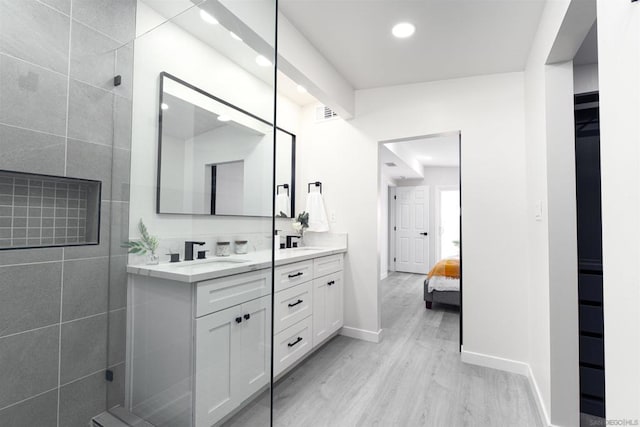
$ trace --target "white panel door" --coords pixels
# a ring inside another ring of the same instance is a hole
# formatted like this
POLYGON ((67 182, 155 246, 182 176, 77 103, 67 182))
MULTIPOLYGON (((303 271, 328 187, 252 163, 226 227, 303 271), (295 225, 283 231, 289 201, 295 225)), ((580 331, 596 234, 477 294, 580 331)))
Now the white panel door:
POLYGON ((429 186, 417 186, 415 187, 396 187, 396 271, 424 274, 428 273, 429 267, 429 186))
POLYGON ((269 382, 270 374, 271 316, 271 297, 267 296, 242 304, 242 321, 239 325, 239 353, 232 355, 239 363, 231 365, 236 369, 232 376, 238 383, 239 393, 239 400, 243 401, 248 398, 269 382))
POLYGON ((240 403, 238 399, 239 394, 238 383, 234 377, 234 373, 237 369, 235 357, 240 353, 240 340, 237 339, 242 317, 241 305, 240 305, 196 319, 196 370, 195 374, 196 416, 196 427, 210 427, 225 416, 240 403))

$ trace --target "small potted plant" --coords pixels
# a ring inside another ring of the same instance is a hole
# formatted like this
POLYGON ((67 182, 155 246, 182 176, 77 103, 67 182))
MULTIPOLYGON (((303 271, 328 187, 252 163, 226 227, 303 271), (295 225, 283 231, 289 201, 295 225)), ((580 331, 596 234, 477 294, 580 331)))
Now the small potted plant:
POLYGON ((147 255, 147 264, 151 265, 155 265, 159 263, 159 256, 156 254, 159 244, 157 237, 151 236, 148 232, 147 228, 141 218, 138 224, 138 228, 141 238, 138 240, 130 240, 124 243, 122 247, 128 248, 128 252, 131 254, 142 255, 147 255))
POLYGON ((294 230, 300 234, 300 239, 302 243, 304 240, 304 230, 309 227, 309 213, 302 211, 293 221, 292 226, 294 230))

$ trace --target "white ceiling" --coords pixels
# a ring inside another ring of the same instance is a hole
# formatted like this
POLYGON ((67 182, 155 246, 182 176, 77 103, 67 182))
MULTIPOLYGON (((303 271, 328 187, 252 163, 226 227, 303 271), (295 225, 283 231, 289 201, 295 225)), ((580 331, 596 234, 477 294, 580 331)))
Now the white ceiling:
POLYGON ((407 179, 420 177, 410 165, 414 164, 417 161, 422 167, 459 167, 459 139, 458 132, 444 135, 437 135, 405 140, 398 142, 388 142, 383 144, 383 149, 381 149, 380 162, 383 169, 386 175, 396 179, 407 179), (390 161, 396 163, 397 167, 390 167, 384 164, 390 161))
POLYGON ((593 25, 575 56, 574 59, 574 65, 580 65, 597 64, 598 62, 597 30, 597 20, 593 25))
MULTIPOLYGON (((524 67, 545 1, 540 0, 279 0, 280 9, 323 55, 356 89, 360 89, 520 70, 524 67), (409 21, 417 27, 413 37, 401 40, 391 36, 391 27, 399 21, 409 21)), ((279 40, 282 46, 287 40, 279 40)))

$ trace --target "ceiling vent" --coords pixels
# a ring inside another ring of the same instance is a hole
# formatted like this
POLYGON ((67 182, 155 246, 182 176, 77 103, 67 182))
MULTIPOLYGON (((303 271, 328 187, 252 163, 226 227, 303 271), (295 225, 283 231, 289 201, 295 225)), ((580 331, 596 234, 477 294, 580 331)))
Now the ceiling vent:
POLYGON ((316 122, 321 122, 333 119, 338 117, 338 114, 330 108, 326 106, 322 105, 320 105, 316 107, 316 122))
POLYGON ((385 165, 389 167, 398 167, 396 166, 398 165, 393 162, 386 162, 385 165))

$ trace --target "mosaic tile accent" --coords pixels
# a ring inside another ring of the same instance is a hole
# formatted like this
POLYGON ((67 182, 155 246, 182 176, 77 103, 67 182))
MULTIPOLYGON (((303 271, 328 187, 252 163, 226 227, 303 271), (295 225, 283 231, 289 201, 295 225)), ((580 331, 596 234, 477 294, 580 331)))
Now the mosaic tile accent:
POLYGON ((99 221, 95 217, 99 211, 95 204, 100 200, 100 182, 89 181, 0 171, 0 250, 10 248, 98 244, 99 221))

